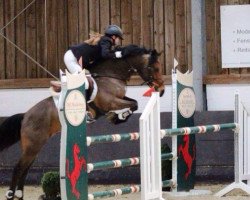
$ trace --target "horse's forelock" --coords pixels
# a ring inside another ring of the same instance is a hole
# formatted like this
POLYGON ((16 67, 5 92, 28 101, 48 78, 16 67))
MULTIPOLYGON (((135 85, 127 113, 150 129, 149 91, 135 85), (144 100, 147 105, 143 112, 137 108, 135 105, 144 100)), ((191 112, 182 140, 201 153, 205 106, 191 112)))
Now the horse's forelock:
POLYGON ((144 61, 143 62, 145 66, 150 64, 150 60, 151 56, 150 54, 143 54, 143 56, 142 56, 144 61))
POLYGON ((158 62, 158 58, 160 54, 161 53, 156 52, 158 51, 154 49, 152 51, 151 49, 150 56, 149 60, 150 58, 149 63, 152 64, 157 63, 158 62))

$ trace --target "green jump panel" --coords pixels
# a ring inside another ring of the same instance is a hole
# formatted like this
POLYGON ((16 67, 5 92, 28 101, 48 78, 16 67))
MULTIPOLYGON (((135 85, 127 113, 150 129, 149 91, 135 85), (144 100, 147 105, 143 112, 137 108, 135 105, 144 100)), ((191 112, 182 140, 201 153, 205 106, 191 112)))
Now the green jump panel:
POLYGON ((87 162, 87 156, 86 133, 86 110, 85 87, 84 81, 85 79, 85 73, 83 74, 70 75, 72 74, 67 74, 67 84, 62 93, 64 93, 64 96, 62 96, 63 102, 63 108, 60 108, 60 120, 62 124, 63 130, 62 128, 61 144, 60 167, 61 187, 62 200, 88 200, 88 185, 87 162))
MULTIPOLYGON (((175 83, 176 85, 173 84, 174 95, 173 104, 174 105, 173 110, 173 126, 177 126, 171 128, 189 127, 194 126, 194 116, 196 103, 195 98, 193 87, 193 72, 183 74, 177 70, 176 71, 174 78, 176 77, 175 83)), ((195 180, 196 156, 195 135, 185 135, 183 136, 177 136, 177 143, 176 147, 177 153, 177 191, 188 191, 194 188, 195 180)))
MULTIPOLYGON (((88 177, 86 172, 87 170, 87 157, 86 134, 86 116, 81 124, 77 123, 82 119, 78 119, 77 112, 81 113, 81 111, 77 110, 71 106, 75 106, 80 108, 84 105, 81 105, 80 101, 85 99, 85 87, 84 85, 74 90, 69 90, 66 95, 65 102, 65 110, 68 106, 68 110, 64 111, 66 119, 67 129, 67 133, 66 156, 66 178, 67 200, 86 200, 88 192, 85 185, 88 183, 88 177), (76 102, 80 103, 78 105, 72 105, 76 102), (75 102, 72 102, 71 99, 73 99, 75 102), (79 98, 79 101, 76 99, 79 98)), ((85 111, 82 109, 82 115, 85 115, 85 111)))
MULTIPOLYGON (((183 136, 177 136, 177 154, 178 158, 177 163, 178 161, 177 168, 178 173, 177 177, 178 183, 177 187, 177 191, 188 191, 194 188, 195 181, 196 161, 196 154, 195 135, 187 135, 183 136)), ((178 88, 177 93, 179 98, 178 99, 178 103, 179 105, 177 111, 177 127, 182 127, 186 126, 191 127, 189 126, 194 126, 194 115, 188 116, 188 112, 187 110, 185 114, 185 110, 180 110, 181 103, 185 103, 185 101, 183 102, 179 102, 183 100, 179 96, 181 95, 184 97, 188 97, 193 91, 193 87, 188 87, 183 85, 178 82, 177 85, 178 88)))

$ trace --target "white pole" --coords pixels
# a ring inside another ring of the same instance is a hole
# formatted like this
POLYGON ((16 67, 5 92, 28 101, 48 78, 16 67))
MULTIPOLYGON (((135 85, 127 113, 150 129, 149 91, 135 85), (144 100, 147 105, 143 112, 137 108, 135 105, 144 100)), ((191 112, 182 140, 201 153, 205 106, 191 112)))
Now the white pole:
POLYGON ((234 182, 215 194, 215 196, 220 197, 224 196, 225 195, 235 189, 240 189, 244 191, 250 195, 250 187, 246 184, 242 182, 243 169, 243 165, 244 161, 243 162, 244 147, 243 143, 244 143, 243 137, 244 131, 244 120, 243 118, 244 114, 244 110, 242 105, 241 104, 240 98, 238 93, 236 93, 235 96, 235 110, 234 117, 235 123, 238 123, 239 128, 236 128, 234 135, 234 164, 235 176, 235 180, 234 182))
MULTIPOLYGON (((176 63, 173 70, 172 71, 172 128, 177 128, 177 81, 176 66, 178 65, 178 61, 177 63, 175 59, 174 63, 176 63)), ((172 136, 172 151, 173 155, 172 164, 172 178, 174 186, 173 187, 173 192, 177 192, 177 155, 177 136, 172 136)))

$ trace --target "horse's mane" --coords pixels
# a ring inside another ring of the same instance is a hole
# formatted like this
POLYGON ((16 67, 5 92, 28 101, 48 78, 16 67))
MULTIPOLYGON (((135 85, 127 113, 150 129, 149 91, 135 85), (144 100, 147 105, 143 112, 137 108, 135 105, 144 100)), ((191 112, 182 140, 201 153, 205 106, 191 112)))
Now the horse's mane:
POLYGON ((150 66, 155 63, 158 62, 158 57, 160 54, 154 49, 148 49, 144 47, 137 46, 137 45, 132 44, 130 45, 117 47, 116 50, 118 51, 122 51, 122 58, 120 59, 103 59, 96 63, 90 67, 86 68, 93 74, 99 74, 99 73, 103 74, 103 71, 110 71, 110 69, 114 70, 114 68, 117 68, 119 70, 119 74, 123 69, 127 72, 127 68, 121 68, 118 66, 123 65, 127 65, 127 59, 131 58, 129 57, 134 57, 148 55, 150 56, 146 57, 148 60, 148 65, 150 66), (123 61, 124 59, 126 62, 125 64, 123 61), (122 61, 121 63, 120 65, 120 61, 122 61))
POLYGON ((134 56, 136 56, 144 54, 149 54, 151 50, 149 50, 144 47, 140 47, 136 45, 130 44, 132 45, 126 45, 128 46, 119 47, 121 48, 123 57, 134 56))
POLYGON ((123 57, 125 58, 131 56, 136 56, 146 54, 150 54, 149 62, 150 64, 153 63, 157 62, 158 58, 159 54, 160 55, 155 49, 151 50, 153 49, 147 49, 144 47, 140 47, 136 45, 130 44, 132 45, 126 45, 128 46, 121 47, 123 57))

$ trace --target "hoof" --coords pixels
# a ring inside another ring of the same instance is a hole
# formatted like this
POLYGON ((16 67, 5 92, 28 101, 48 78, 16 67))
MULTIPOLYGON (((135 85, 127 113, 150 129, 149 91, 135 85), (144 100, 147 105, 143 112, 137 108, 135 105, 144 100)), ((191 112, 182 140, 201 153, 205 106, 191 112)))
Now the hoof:
POLYGON ((87 123, 90 124, 95 122, 96 121, 94 117, 91 112, 87 111, 86 116, 87 119, 86 120, 87 123))
POLYGON ((15 198, 19 200, 23 200, 23 191, 21 190, 16 190, 15 194, 15 198))

